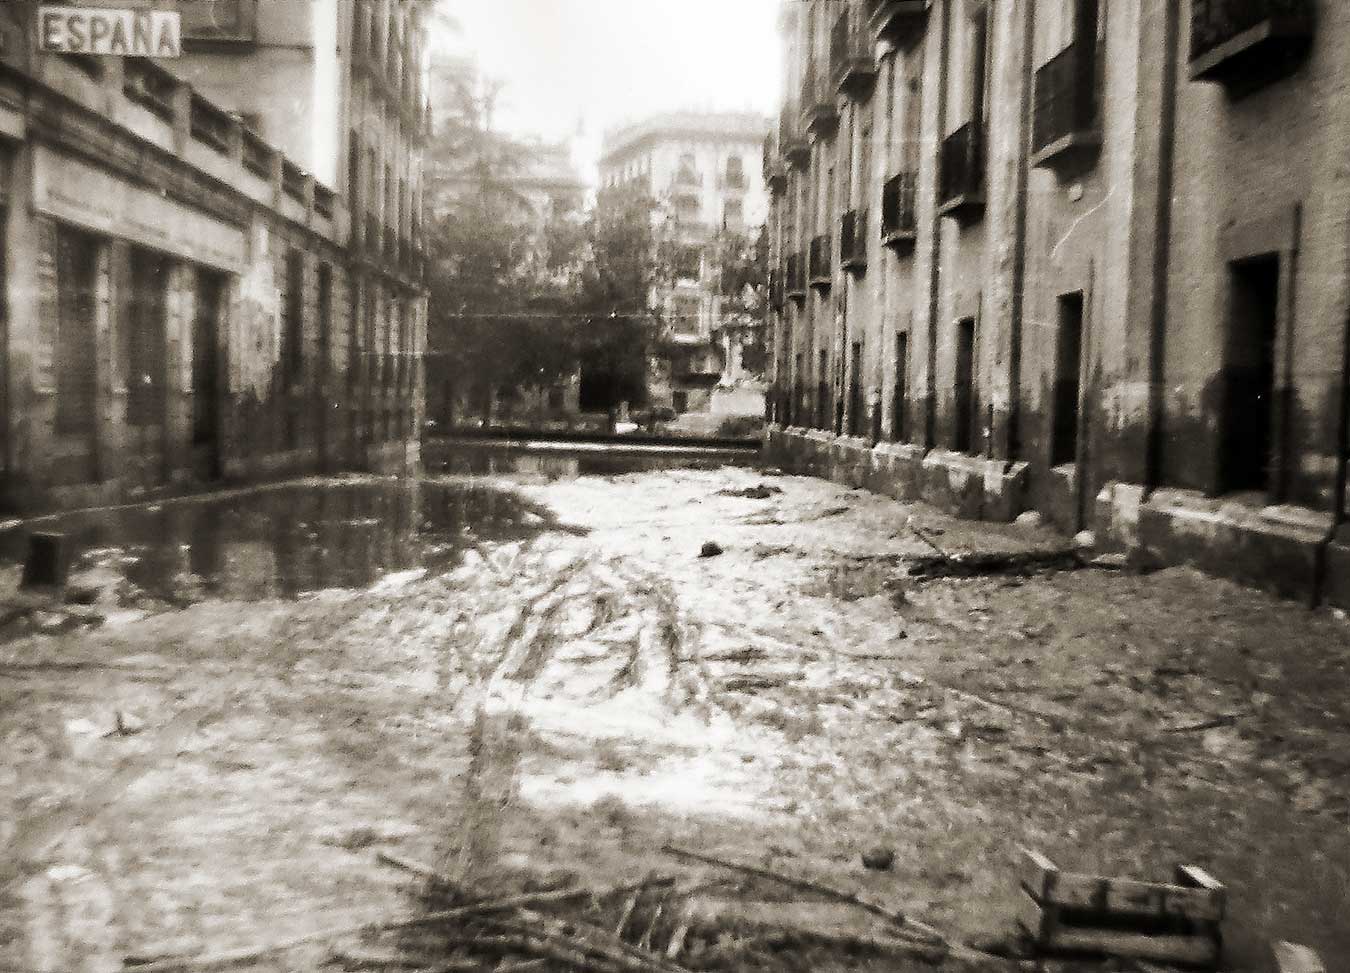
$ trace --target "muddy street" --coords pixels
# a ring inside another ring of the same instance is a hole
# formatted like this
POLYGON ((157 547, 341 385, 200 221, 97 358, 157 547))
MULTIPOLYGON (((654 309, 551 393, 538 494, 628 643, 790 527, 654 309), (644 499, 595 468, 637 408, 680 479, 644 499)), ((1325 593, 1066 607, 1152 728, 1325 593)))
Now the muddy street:
MULTIPOLYGON (((530 472, 470 478, 316 480, 61 521, 82 552, 72 586, 87 604, 8 613, 0 653, 0 969, 93 971, 303 940, 232 964, 250 970, 425 968, 429 949, 450 969, 496 969, 445 937, 355 931, 443 907, 422 877, 377 855, 425 866, 481 897, 572 886, 641 891, 594 898, 595 917, 694 969, 933 968, 920 958, 854 948, 888 933, 878 916, 669 851, 673 848, 770 869, 859 896, 990 955, 1014 938, 1019 846, 1037 848, 1065 868, 1123 877, 1168 877, 1180 862, 1203 867, 1229 886, 1225 969, 1263 969, 1272 939, 1308 943, 1333 960, 1350 952, 1350 699, 1350 623, 1180 568, 1142 575, 1060 557, 1066 540, 1041 529, 975 524, 817 480, 725 466, 572 477, 530 472), (768 903, 803 913, 819 935, 787 941, 745 933, 746 915, 768 903), (910 568, 950 554, 1000 554, 953 576, 910 568), (672 876, 663 900, 642 882, 672 876)), ((18 565, 9 566, 3 584, 17 604, 18 565)))

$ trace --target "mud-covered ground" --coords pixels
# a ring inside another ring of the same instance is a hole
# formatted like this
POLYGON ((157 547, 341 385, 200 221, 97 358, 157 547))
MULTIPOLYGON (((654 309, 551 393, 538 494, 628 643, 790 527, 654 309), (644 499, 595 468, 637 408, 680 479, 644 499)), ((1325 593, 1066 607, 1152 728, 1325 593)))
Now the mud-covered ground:
MULTIPOLYGON (((658 871, 695 880, 727 873, 669 857, 668 843, 857 891, 964 940, 986 945, 1013 931, 1018 846, 1038 848, 1064 868, 1139 878, 1169 878, 1176 863, 1201 864, 1230 887, 1226 968, 1266 969, 1272 939, 1302 941, 1343 971, 1350 945, 1350 623, 1178 568, 1141 576, 1103 568, 921 580, 907 577, 912 559, 944 552, 1049 550, 1064 542, 1045 531, 971 524, 817 480, 722 468, 598 477, 475 481, 511 529, 483 529, 473 519, 440 524, 442 542, 350 572, 351 533, 373 518, 337 503, 311 531, 278 521, 264 531, 316 552, 303 585, 248 580, 259 564, 285 575, 287 559, 208 556, 229 584, 193 577, 187 554, 170 593, 126 581, 115 546, 87 573, 93 607, 29 617, 0 643, 0 968, 29 971, 120 970, 123 958, 229 949, 415 913, 409 875, 376 863, 378 849, 430 864, 477 889, 518 888, 524 874, 607 887, 658 871), (865 870, 859 855, 879 845, 896 855, 889 871, 865 870), (698 557, 709 540, 724 553, 698 557)), ((266 956, 248 969, 322 970, 351 939, 337 936, 266 956)), ((405 540, 427 525, 417 504, 401 526, 405 540)))

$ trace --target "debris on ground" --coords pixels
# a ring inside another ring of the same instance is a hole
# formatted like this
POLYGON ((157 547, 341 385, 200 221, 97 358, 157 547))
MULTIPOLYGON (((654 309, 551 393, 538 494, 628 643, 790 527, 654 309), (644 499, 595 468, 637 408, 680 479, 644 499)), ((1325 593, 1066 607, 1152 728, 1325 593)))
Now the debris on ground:
POLYGON ((711 541, 703 542, 698 557, 705 558, 715 557, 724 553, 723 548, 715 542, 711 541))
POLYGON ((717 495, 731 497, 761 500, 767 499, 772 496, 783 494, 783 489, 774 486, 761 483, 754 486, 738 489, 725 489, 717 491, 717 495))
POLYGON ((1187 865, 1177 866, 1173 883, 1148 882, 1060 871, 1049 858, 1033 850, 1023 849, 1020 880, 1023 893, 1018 921, 1039 954, 1086 953, 1213 967, 1219 962, 1222 940, 1220 927, 1225 915, 1227 895, 1225 887, 1201 868, 1187 865))
POLYGON ((1308 946, 1284 941, 1274 943, 1273 951, 1278 973, 1326 973, 1326 969, 1319 955, 1308 946))
POLYGON ((892 848, 878 846, 864 851, 861 856, 862 865, 870 870, 887 871, 891 869, 895 859, 895 852, 892 848))

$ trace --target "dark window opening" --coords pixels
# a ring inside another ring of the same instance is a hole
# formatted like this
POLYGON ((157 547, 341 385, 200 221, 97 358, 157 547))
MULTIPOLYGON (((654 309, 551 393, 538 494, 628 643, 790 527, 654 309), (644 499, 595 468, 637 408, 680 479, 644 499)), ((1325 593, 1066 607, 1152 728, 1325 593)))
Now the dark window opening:
POLYGON ((1080 425, 1080 382, 1082 359, 1082 335, 1084 304, 1082 292, 1060 295, 1058 302, 1058 328, 1053 400, 1053 426, 1051 448, 1051 465, 1071 463, 1076 460, 1080 425))
POLYGON ((893 394, 892 440, 898 442, 907 441, 907 388, 908 366, 908 332, 901 332, 896 335, 895 374, 893 394))
POLYGON ((828 352, 821 350, 819 356, 817 378, 815 426, 819 429, 824 430, 829 428, 829 395, 828 372, 828 352))
POLYGON ((1220 461, 1219 492, 1269 489, 1275 373, 1275 342, 1277 326, 1280 265, 1278 256, 1270 255, 1231 264, 1229 324, 1224 355, 1222 414, 1220 418, 1220 461))
POLYGON ((954 390, 953 432, 952 445, 956 452, 971 452, 973 438, 974 409, 974 352, 975 318, 965 318, 957 324, 957 341, 954 390))

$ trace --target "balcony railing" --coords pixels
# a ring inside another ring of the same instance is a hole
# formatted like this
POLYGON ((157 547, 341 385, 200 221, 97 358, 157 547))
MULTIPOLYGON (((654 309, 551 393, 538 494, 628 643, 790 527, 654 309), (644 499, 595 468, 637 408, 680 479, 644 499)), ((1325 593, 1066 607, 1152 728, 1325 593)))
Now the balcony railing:
POLYGON ((298 166, 289 160, 284 160, 282 168, 282 187, 285 194, 298 202, 305 203, 305 174, 298 166))
POLYGON ((832 285, 832 240, 829 234, 816 235, 811 241, 809 249, 809 259, 808 282, 811 287, 824 290, 832 285))
POLYGON ((840 264, 846 270, 859 274, 865 271, 867 264, 867 236, 868 214, 866 209, 854 209, 842 215, 840 227, 840 264))
POLYGON ((838 124, 838 115, 834 100, 834 93, 828 86, 823 73, 818 70, 815 62, 812 58, 807 63, 801 87, 801 118, 803 127, 814 137, 828 137, 834 133, 838 124))
POLYGON ((1100 148, 1098 76, 1095 48, 1078 41, 1070 45, 1035 72, 1032 165, 1056 165, 1075 160, 1100 148))
POLYGON ((943 140, 940 151, 938 200, 940 213, 964 221, 975 219, 981 215, 985 205, 984 182, 984 135, 982 127, 974 122, 968 122, 943 140))
POLYGON ((799 113, 795 106, 789 103, 783 107, 780 113, 778 136, 779 148, 789 165, 803 170, 809 163, 810 148, 799 127, 799 113))
POLYGON ((912 250, 916 237, 916 212, 917 178, 914 172, 902 172, 888 179, 883 187, 882 201, 881 238, 882 244, 898 251, 912 250))
POLYGON ((800 251, 787 257, 784 276, 787 297, 799 300, 804 300, 806 289, 806 255, 800 251))
POLYGON ((903 48, 911 46, 923 34, 932 0, 868 0, 868 26, 876 39, 889 41, 903 48))
POLYGON ((766 185, 771 193, 777 194, 783 192, 786 187, 787 179, 786 167, 780 154, 779 142, 775 134, 771 134, 764 140, 763 151, 763 177, 766 185))
POLYGON ((785 298, 785 285, 783 271, 776 269, 770 269, 768 280, 768 296, 770 308, 775 311, 783 309, 785 298))
POLYGON ((1310 48, 1314 30, 1313 0, 1191 0, 1191 21, 1190 74, 1193 79, 1212 80, 1239 86, 1254 86, 1286 75, 1296 68, 1310 48))
POLYGON ((832 30, 830 52, 831 82, 837 91, 851 97, 861 97, 870 91, 876 80, 877 70, 873 55, 872 37, 868 32, 861 5, 854 0, 845 4, 832 30))

